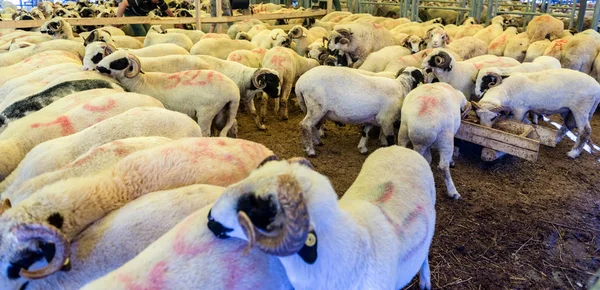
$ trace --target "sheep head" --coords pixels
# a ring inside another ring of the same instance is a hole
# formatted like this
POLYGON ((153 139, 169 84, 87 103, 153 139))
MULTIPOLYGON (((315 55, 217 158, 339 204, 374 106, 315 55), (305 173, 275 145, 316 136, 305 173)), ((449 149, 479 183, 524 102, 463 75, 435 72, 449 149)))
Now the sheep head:
POLYGON ((440 48, 435 49, 428 55, 423 59, 422 66, 426 73, 434 72, 439 70, 442 71, 451 71, 454 65, 455 61, 449 52, 440 48))
POLYGON ((279 98, 280 94, 280 78, 278 72, 274 70, 265 68, 261 68, 256 70, 252 78, 252 82, 253 86, 260 90, 264 92, 271 98, 279 98))
POLYGON ((401 43, 401 45, 409 49, 413 54, 418 52, 422 49, 424 42, 424 40, 417 36, 413 35, 409 36, 407 36, 401 43))
POLYGON ((409 67, 404 68, 400 69, 396 75, 396 78, 399 79, 401 78, 408 81, 409 82, 411 86, 411 90, 416 88, 419 84, 423 84, 425 81, 424 75, 422 70, 418 68, 409 66, 409 67))
POLYGON ((501 84, 503 79, 504 78, 509 77, 507 76, 503 77, 497 73, 492 71, 488 72, 484 72, 486 73, 477 81, 476 86, 475 92, 476 96, 480 97, 489 89, 497 86, 501 84))
POLYGON ((96 29, 92 31, 91 31, 87 38, 84 41, 84 45, 86 46, 91 43, 94 42, 103 42, 114 45, 114 43, 112 40, 112 35, 106 30, 100 29, 96 29))
POLYGON ((43 24, 40 28, 40 32, 43 33, 47 34, 51 36, 55 39, 61 39, 65 37, 66 37, 66 35, 63 30, 63 26, 65 26, 65 22, 66 23, 64 19, 60 17, 57 17, 43 24))
POLYGON ((340 28, 331 32, 330 33, 328 46, 329 50, 348 50, 348 48, 351 43, 353 38, 353 34, 347 29, 343 28, 340 28))
POLYGON ((299 25, 298 25, 289 30, 288 36, 292 39, 297 39, 303 37, 307 37, 306 30, 307 29, 299 25))
POLYGON ((427 44, 427 48, 442 48, 446 46, 446 45, 450 43, 450 38, 444 30, 443 28, 435 27, 433 27, 426 32, 425 41, 427 44))
POLYGON ((330 184, 325 177, 314 171, 310 162, 303 158, 297 158, 288 160, 279 161, 275 159, 265 162, 246 179, 227 188, 211 209, 208 218, 208 227, 217 238, 237 237, 248 241, 248 249, 255 246, 267 254, 283 257, 297 254, 307 263, 313 264, 317 260, 316 245, 317 241, 309 205, 314 204, 317 208, 325 207, 329 209, 337 207, 337 198, 330 184), (320 200, 313 202, 312 198, 320 200))
POLYGON ((83 59, 83 70, 91 70, 95 69, 97 64, 104 58, 117 50, 115 46, 102 42, 96 41, 98 42, 93 42, 87 45, 86 48, 85 55, 83 59))
POLYGON ((475 109, 481 125, 488 127, 492 127, 493 124, 501 119, 507 115, 511 112, 511 108, 509 107, 488 102, 476 102, 472 101, 471 103, 473 108, 475 109))
POLYGON ((270 32, 270 36, 273 41, 273 47, 281 46, 282 47, 288 47, 292 44, 289 37, 283 30, 279 29, 275 29, 270 32))
POLYGON ((110 75, 116 77, 117 79, 126 78, 134 78, 141 73, 143 73, 141 69, 141 63, 138 58, 134 55, 126 51, 117 51, 105 57, 97 66, 97 70, 101 73, 110 75))

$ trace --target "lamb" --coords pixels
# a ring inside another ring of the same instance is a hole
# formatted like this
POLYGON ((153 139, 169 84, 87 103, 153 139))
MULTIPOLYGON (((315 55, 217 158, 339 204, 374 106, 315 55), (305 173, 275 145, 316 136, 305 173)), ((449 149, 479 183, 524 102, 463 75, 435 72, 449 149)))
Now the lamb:
POLYGON ((442 172, 448 196, 453 199, 457 199, 461 197, 456 188, 451 177, 449 167, 454 165, 453 159, 454 147, 454 137, 460 126, 461 120, 467 116, 471 106, 462 92, 445 83, 435 83, 420 86, 411 91, 404 99, 401 112, 401 124, 398 135, 398 146, 406 147, 411 142, 415 151, 422 155, 431 164, 431 147, 435 147, 439 151, 440 159, 438 167, 442 172))
POLYGON ((412 51, 407 48, 400 46, 388 46, 376 52, 372 53, 366 58, 364 63, 358 69, 374 72, 380 72, 384 71, 386 67, 392 60, 403 56, 410 55, 412 51))
POLYGON ((536 16, 528 23, 526 30, 528 36, 530 41, 533 42, 545 39, 554 40, 559 37, 563 34, 564 26, 563 22, 559 20, 548 14, 536 16))
MULTIPOLYGON (((137 57, 141 61, 144 71, 158 72, 173 73, 188 70, 197 70, 208 69, 209 65, 205 62, 194 56, 190 56, 189 54, 181 54, 147 57, 137 57)), ((83 60, 83 70, 91 70, 95 69, 97 64, 105 57, 118 50, 114 46, 100 42, 93 42, 86 47, 86 54, 83 60)), ((164 44, 158 44, 139 50, 140 51, 146 51, 143 54, 147 52, 151 52, 153 47, 161 48, 164 44)), ((132 54, 138 56, 137 51, 127 50, 120 49, 132 54)), ((185 51, 182 47, 176 46, 179 49, 185 51)))
POLYGON ((82 91, 105 88, 120 89, 120 86, 110 81, 94 79, 88 79, 84 80, 66 81, 53 86, 42 91, 15 102, 6 107, 0 114, 0 133, 11 123, 32 113, 40 110, 61 98, 70 94, 82 91))
POLYGON ((307 160, 297 162, 277 161, 268 162, 241 182, 227 188, 210 210, 207 223, 215 236, 222 238, 234 237, 248 241, 248 248, 255 246, 267 254, 278 257, 295 289, 401 289, 410 282, 416 273, 420 272, 419 283, 420 289, 431 289, 428 253, 433 235, 435 222, 435 187, 432 172, 426 161, 416 152, 402 147, 395 146, 376 150, 366 160, 356 180, 338 202, 338 196, 327 178, 311 169, 307 160))
POLYGON ((309 45, 314 42, 318 40, 328 36, 328 31, 323 28, 319 27, 315 27, 310 29, 305 28, 300 25, 296 25, 291 29, 288 34, 290 39, 296 44, 295 50, 300 56, 305 56, 309 45))
MULTIPOLYGON (((279 91, 280 100, 276 99, 274 109, 276 114, 279 112, 282 119, 287 120, 289 116, 288 113, 288 99, 291 93, 292 88, 299 77, 311 69, 316 67, 320 64, 316 60, 303 57, 299 55, 291 49, 283 47, 275 47, 267 52, 263 61, 263 68, 271 69, 277 71, 279 78, 280 87, 279 91), (282 107, 281 111, 279 110, 280 102, 282 107)), ((261 112, 261 117, 264 121, 266 114, 268 95, 263 93, 261 112)))
POLYGON ((492 75, 494 80, 510 77, 509 76, 514 73, 522 73, 537 72, 550 69, 557 69, 561 68, 561 63, 554 58, 547 56, 539 56, 530 63, 524 63, 511 67, 489 67, 481 69, 478 73, 475 84, 475 94, 479 99, 485 93, 487 89, 496 85, 496 83, 491 81, 490 75, 492 75))
POLYGON ((392 33, 387 30, 378 24, 356 23, 349 24, 337 25, 334 30, 329 35, 330 41, 328 45, 330 50, 337 50, 349 54, 354 62, 353 67, 359 68, 370 53, 378 51, 384 47, 398 44, 392 33))
POLYGON ((166 144, 172 141, 172 139, 161 137, 137 137, 118 140, 93 148, 84 153, 68 164, 57 170, 48 172, 27 180, 19 187, 15 191, 9 190, 2 193, 2 197, 10 200, 12 204, 17 204, 45 186, 66 179, 85 176, 92 175, 112 166, 127 156, 135 152, 166 144))
MULTIPOLYGON (((82 44, 68 40, 53 40, 44 42, 25 48, 6 53, 0 54, 0 68, 16 64, 40 53, 47 52, 46 56, 53 54, 61 54, 55 51, 61 51, 73 54, 80 59, 84 56, 85 52, 84 46, 82 44)), ((12 76, 9 74, 1 74, 4 76, 12 76)), ((63 54, 64 57, 67 54, 63 54)))
POLYGON ((428 31, 424 40, 427 44, 427 48, 446 48, 449 50, 453 51, 465 60, 478 56, 485 55, 488 51, 488 45, 481 39, 469 36, 451 41, 449 36, 446 33, 443 28, 433 28, 428 31))
POLYGON ((167 144, 131 154, 113 166, 95 175, 61 181, 45 187, 20 203, 6 211, 0 217, 2 258, 2 265, 9 266, 2 273, 13 279, 21 277, 29 279, 39 279, 55 273, 68 263, 70 242, 89 225, 103 217, 112 210, 117 209, 149 192, 172 189, 193 184, 206 184, 222 186, 232 184, 246 177, 260 162, 273 153, 262 145, 243 140, 224 138, 185 138, 167 144), (52 242, 55 246, 55 254, 44 268, 33 271, 27 269, 36 260, 42 259, 44 255, 38 255, 24 263, 13 262, 9 265, 9 261, 22 261, 23 256, 31 257, 35 253, 42 253, 43 242, 52 242), (34 228, 36 233, 36 242, 20 234, 30 232, 34 228))
POLYGON ((146 47, 157 44, 162 43, 171 43, 180 46, 188 51, 195 45, 190 38, 186 35, 181 33, 169 33, 165 30, 159 25, 154 25, 149 29, 147 34, 144 40, 143 46, 146 47))
POLYGON ((19 163, 32 148, 39 144, 52 139, 73 134, 99 122, 104 119, 121 113, 135 107, 142 106, 158 106, 162 105, 156 100, 145 95, 123 93, 114 95, 115 90, 99 91, 93 90, 81 95, 76 93, 62 103, 62 99, 47 107, 20 120, 11 123, 0 135, 0 180, 4 180, 18 165, 19 163), (99 112, 94 111, 94 108, 108 106, 109 109, 99 112))
POLYGON ((248 67, 257 68, 262 68, 262 61, 267 51, 266 49, 261 48, 257 48, 252 50, 237 50, 232 52, 228 55, 227 60, 237 62, 242 64, 248 67))
MULTIPOLYGON (((166 110, 160 107, 150 107, 146 108, 134 108, 121 114, 100 122, 86 129, 71 135, 47 141, 38 145, 28 152, 17 168, 0 184, 0 192, 10 192, 14 191, 27 180, 44 173, 56 170, 69 163, 90 149, 112 141, 130 137, 159 136, 175 139, 190 137, 201 137, 201 129, 193 120, 181 113, 166 110)), ((95 108, 99 110, 106 110, 106 108, 95 108)))
POLYGON ((190 39, 194 44, 201 40, 205 33, 199 30, 188 30, 182 29, 170 28, 165 30, 167 34, 176 33, 180 33, 185 35, 190 38, 190 39))
MULTIPOLYGON (((53 274, 43 279, 27 280, 22 278, 10 280, 4 275, 0 275, 0 283, 3 289, 21 289, 25 287, 29 289, 78 289, 90 281, 99 278, 126 263, 189 215, 200 209, 213 203, 220 195, 225 188, 209 185, 191 185, 180 188, 150 193, 126 204, 120 209, 113 211, 103 218, 95 222, 88 228, 75 237, 70 247, 70 259, 71 269, 67 272, 62 271, 53 274)), ((31 267, 44 266, 46 262, 38 261, 31 267)))
POLYGON ((257 48, 257 46, 248 41, 242 40, 236 40, 218 39, 215 38, 211 39, 203 39, 194 45, 190 51, 191 55, 207 55, 216 57, 222 59, 226 59, 231 52, 238 50, 252 50, 257 48))
POLYGON ((258 94, 263 92, 270 98, 278 98, 280 94, 280 78, 278 73, 275 69, 264 68, 258 69, 246 67, 236 62, 226 61, 210 56, 197 56, 200 60, 204 61, 209 65, 211 69, 223 74, 235 82, 239 89, 241 100, 246 106, 257 126, 261 130, 266 130, 266 126, 261 121, 257 114, 254 104, 254 97, 258 94))
POLYGON ((258 47, 268 49, 275 47, 289 47, 291 43, 290 37, 281 29, 276 29, 272 30, 265 30, 261 31, 252 37, 251 43, 258 47))
POLYGON ((393 123, 400 119, 400 112, 404 96, 411 90, 424 81, 423 73, 419 69, 409 68, 398 73, 396 79, 368 76, 347 68, 322 66, 311 70, 299 78, 295 91, 301 108, 306 114, 305 118, 300 122, 300 131, 303 148, 309 157, 317 156, 312 143, 321 144, 318 130, 323 120, 327 119, 335 122, 355 124, 365 124, 364 130, 358 146, 359 151, 363 154, 367 153, 366 143, 368 133, 374 124, 382 127, 382 145, 391 146, 394 142, 393 123), (362 97, 366 92, 370 98, 362 97))
POLYGON ((113 76, 128 90, 153 96, 163 103, 167 109, 174 110, 185 114, 196 120, 202 129, 202 136, 211 136, 212 129, 221 130, 220 136, 225 137, 233 127, 232 133, 235 133, 236 114, 239 106, 240 98, 239 90, 235 83, 221 73, 209 70, 193 70, 169 74, 164 73, 152 72, 141 74, 141 65, 139 59, 125 51, 118 51, 105 57, 96 67, 99 72, 113 76), (215 122, 215 127, 211 124, 215 122))
POLYGON ((144 44, 138 40, 130 36, 118 35, 111 35, 108 31, 101 29, 96 29, 91 32, 85 40, 85 46, 93 42, 99 41, 107 43, 119 48, 140 49, 146 46, 150 45, 145 43, 148 41, 148 36, 147 36, 144 44))
POLYGON ((501 113, 512 112, 515 120, 528 122, 523 118, 527 112, 542 114, 561 114, 564 122, 557 135, 557 143, 563 138, 568 131, 577 127, 579 134, 574 145, 567 155, 571 158, 576 158, 591 137, 591 128, 589 123, 600 101, 600 84, 588 75, 580 72, 566 69, 554 69, 531 73, 514 73, 508 78, 503 79, 490 75, 482 81, 493 83, 479 102, 473 104, 482 125, 491 127, 501 113))
POLYGON ((474 92, 476 79, 478 71, 487 67, 509 67, 519 65, 519 62, 513 59, 505 57, 485 56, 481 59, 473 59, 473 61, 457 61, 446 49, 436 48, 422 60, 422 67, 427 74, 432 73, 437 77, 439 81, 447 83, 459 90, 470 100, 471 96, 474 92))

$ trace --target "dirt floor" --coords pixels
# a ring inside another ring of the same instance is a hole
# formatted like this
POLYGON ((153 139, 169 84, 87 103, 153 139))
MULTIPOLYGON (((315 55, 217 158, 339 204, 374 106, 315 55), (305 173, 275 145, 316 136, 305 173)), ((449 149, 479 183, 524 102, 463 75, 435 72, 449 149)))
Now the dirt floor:
MULTIPOLYGON (((461 146, 461 155, 455 159, 456 167, 450 170, 462 200, 450 200, 445 195, 446 190, 439 172, 434 170, 438 195, 436 231, 429 258, 434 289, 584 289, 589 279, 600 267, 600 155, 584 152, 577 160, 569 160, 566 155, 574 142, 566 138, 554 148, 542 146, 536 163, 509 156, 495 162, 487 163, 480 160, 480 147, 468 144, 461 146)), ((343 194, 356 178, 366 157, 358 152, 357 146, 360 136, 359 126, 338 127, 328 123, 327 137, 323 138, 324 146, 316 147, 318 156, 310 160, 318 171, 329 177, 339 195, 343 194)), ((282 121, 275 117, 270 106, 266 132, 258 131, 248 114, 242 113, 237 117, 240 125, 239 137, 264 144, 283 158, 304 155, 300 143, 298 124, 305 115, 291 103, 290 120, 282 121)), ((594 140, 600 144, 600 114, 596 113, 592 124, 594 140)), ((368 145, 370 152, 379 147, 379 141, 372 137, 368 145)), ((419 289, 415 279, 406 289, 419 289)), ((435 153, 432 165, 438 161, 435 153)))

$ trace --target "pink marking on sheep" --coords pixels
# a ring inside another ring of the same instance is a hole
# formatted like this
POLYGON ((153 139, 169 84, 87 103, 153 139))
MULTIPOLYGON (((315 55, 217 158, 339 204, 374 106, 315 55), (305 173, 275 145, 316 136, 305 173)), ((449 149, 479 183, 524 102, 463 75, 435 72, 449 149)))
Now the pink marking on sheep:
POLYGON ((284 69, 285 67, 286 58, 282 56, 278 55, 275 56, 269 60, 269 63, 274 65, 278 68, 280 69, 284 69))
POLYGON ((116 102, 114 99, 110 98, 108 100, 108 104, 99 106, 91 105, 93 104, 88 103, 83 106, 83 110, 84 109, 91 112, 105 112, 110 110, 114 108, 116 104, 116 102))
MULTIPOLYGON (((238 288, 238 285, 248 273, 247 269, 240 267, 238 261, 239 257, 239 253, 242 252, 245 247, 244 244, 236 249, 224 255, 221 260, 226 266, 227 264, 228 275, 224 275, 224 282, 225 286, 224 289, 234 289, 238 288)), ((255 288, 257 289, 261 287, 255 288)))
POLYGON ((384 203, 388 201, 393 196, 394 188, 394 187, 392 182, 388 182, 382 185, 383 189, 382 194, 375 202, 380 203, 384 203))
POLYGON ((242 60, 242 56, 236 53, 232 54, 231 54, 229 58, 230 61, 239 62, 242 60))
POLYGON ((266 53, 266 49, 262 48, 256 48, 250 51, 253 51, 251 52, 258 53, 266 53))
POLYGON ((384 28, 379 24, 374 22, 372 23, 371 23, 373 27, 373 28, 378 29, 384 28))
POLYGON ((61 133, 64 136, 73 134, 76 132, 72 125, 71 121, 70 120, 67 116, 59 116, 57 119, 51 122, 43 123, 35 123, 31 125, 31 128, 48 127, 55 125, 60 125, 62 130, 61 133))
POLYGON ((433 96, 422 96, 419 98, 422 102, 418 114, 420 116, 433 114, 437 111, 437 107, 441 104, 439 104, 439 100, 433 96))
POLYGON ((564 39, 560 39, 555 41, 549 52, 543 55, 549 55, 559 51, 562 51, 562 46, 568 42, 569 41, 564 39))
POLYGON ((499 39, 491 44, 490 43, 489 49, 494 50, 492 49, 496 49, 499 46, 505 43, 508 36, 508 34, 505 34, 501 36, 500 39, 499 39))
MULTIPOLYGON (((168 77, 169 80, 173 80, 175 82, 165 87, 167 89, 171 89, 176 87, 180 84, 184 86, 204 86, 213 82, 213 78, 215 77, 215 71, 209 71, 206 76, 206 78, 203 78, 205 72, 197 70, 198 71, 188 71, 176 73, 168 77), (200 80, 197 79, 200 78, 200 80)), ((223 79, 221 75, 217 75, 219 80, 222 81, 223 79)))
POLYGON ((125 285, 126 289, 131 290, 158 290, 165 289, 165 275, 168 269, 168 265, 165 261, 161 261, 153 266, 150 271, 147 283, 134 282, 132 278, 128 275, 120 274, 116 277, 125 285))

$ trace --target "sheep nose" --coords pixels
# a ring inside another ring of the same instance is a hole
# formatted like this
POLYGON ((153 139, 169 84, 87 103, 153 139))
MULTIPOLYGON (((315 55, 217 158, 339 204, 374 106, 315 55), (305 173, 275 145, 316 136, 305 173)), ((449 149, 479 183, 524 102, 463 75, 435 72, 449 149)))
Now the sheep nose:
POLYGON ((97 67, 97 69, 100 73, 105 74, 110 74, 110 70, 104 67, 99 67, 101 66, 97 67))
POLYGON ((208 221, 207 225, 209 229, 217 238, 221 239, 225 239, 231 237, 226 233, 234 230, 224 226, 220 223, 214 220, 214 219, 211 214, 212 208, 209 212, 208 217, 208 221))

